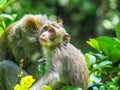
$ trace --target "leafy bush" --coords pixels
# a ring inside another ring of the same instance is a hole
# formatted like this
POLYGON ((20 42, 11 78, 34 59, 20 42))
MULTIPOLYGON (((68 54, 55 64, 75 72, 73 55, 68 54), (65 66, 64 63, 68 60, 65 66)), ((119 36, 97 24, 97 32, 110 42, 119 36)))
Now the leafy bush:
MULTIPOLYGON (((0 15, 0 35, 4 32, 5 28, 13 22, 15 21, 17 15, 16 14, 8 15, 10 14, 5 14, 1 12, 0 15)), ((3 11, 5 7, 6 9, 7 5, 8 5, 15 0, 7 0, 9 1, 5 0, 0 0, 0 11, 3 11)))
MULTIPOLYGON (((86 60, 88 68, 89 68, 89 81, 88 90, 119 90, 120 88, 120 66, 119 62, 120 59, 119 55, 120 57, 120 22, 119 22, 115 29, 116 35, 116 37, 102 36, 96 37, 98 38, 93 38, 86 42, 90 45, 90 46, 96 50, 98 52, 94 52, 90 51, 87 53, 85 55, 86 60)), ((65 86, 60 90, 81 90, 81 88, 77 87, 69 86, 65 86)), ((38 69, 44 76, 45 70, 43 65, 39 65, 38 68, 38 69)), ((44 85, 42 87, 43 90, 52 90, 51 87, 44 85)))
POLYGON ((15 0, 0 0, 0 11, 4 10, 10 3, 14 1, 15 0))
POLYGON ((90 46, 96 50, 97 50, 97 54, 96 52, 90 52, 85 54, 86 59, 88 67, 89 67, 89 72, 90 76, 89 81, 88 90, 90 89, 91 90, 91 89, 100 90, 118 90, 120 89, 119 85, 120 87, 120 63, 119 65, 120 59, 120 22, 119 22, 116 27, 115 29, 116 37, 102 36, 100 36, 96 38, 91 39, 88 41, 87 42, 90 46))

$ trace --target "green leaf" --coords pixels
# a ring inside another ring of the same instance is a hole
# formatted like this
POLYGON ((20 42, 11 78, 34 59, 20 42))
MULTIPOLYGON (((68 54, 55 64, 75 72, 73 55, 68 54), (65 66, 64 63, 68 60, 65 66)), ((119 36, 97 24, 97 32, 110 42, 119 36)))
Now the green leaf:
POLYGON ((102 51, 108 58, 110 60, 114 63, 120 60, 120 43, 113 38, 111 37, 105 36, 101 36, 97 38, 96 37, 97 42, 98 42, 100 47, 102 51))
POLYGON ((103 66, 108 65, 113 63, 110 61, 102 61, 99 65, 99 66, 103 66))
POLYGON ((2 27, 0 27, 0 37, 2 35, 4 31, 2 27))
POLYGON ((105 60, 107 58, 104 54, 100 53, 95 53, 93 54, 102 60, 105 60))
POLYGON ((38 65, 38 69, 41 73, 43 76, 45 73, 45 67, 42 65, 38 65))
POLYGON ((6 26, 5 21, 2 21, 2 25, 5 30, 6 26))
POLYGON ((86 63, 89 69, 90 65, 90 59, 89 58, 86 54, 84 55, 86 63))
POLYGON ((119 87, 116 87, 115 85, 111 85, 109 86, 111 90, 119 90, 119 87))
POLYGON ((113 63, 110 61, 103 61, 98 64, 94 64, 93 66, 95 69, 107 67, 110 67, 110 63, 111 64, 113 63))
POLYGON ((8 6, 8 5, 14 1, 15 0, 0 0, 0 10, 2 10, 8 6))
POLYGON ((97 40, 93 39, 89 39, 89 41, 87 41, 88 44, 95 49, 99 51, 100 51, 100 48, 98 43, 97 40))
POLYGON ((52 90, 50 86, 44 85, 41 86, 42 90, 52 90))
POLYGON ((5 28, 11 24, 11 23, 15 21, 17 15, 15 14, 10 15, 8 14, 0 14, 1 26, 5 31, 5 28))
POLYGON ((107 89, 103 86, 100 86, 100 90, 105 90, 107 89))
POLYGON ((7 18, 11 20, 14 20, 12 16, 7 14, 2 14, 1 13, 0 18, 7 18))
POLYGON ((0 0, 0 9, 4 6, 7 1, 8 0, 0 0))
POLYGON ((119 21, 115 28, 117 38, 120 40, 120 21, 119 21))
POLYGON ((102 78, 99 76, 92 74, 91 73, 90 78, 91 80, 98 83, 101 82, 102 78))
POLYGON ((61 89, 59 90, 83 90, 79 87, 69 86, 65 86, 61 89))
POLYGON ((15 21, 15 20, 17 16, 17 14, 12 14, 13 21, 15 21))
POLYGON ((98 88, 96 87, 95 89, 94 86, 101 86, 103 83, 99 82, 98 83, 93 81, 92 83, 91 81, 88 85, 88 89, 89 87, 93 87, 94 88, 90 90, 98 90, 98 88))
POLYGON ((85 55, 88 62, 89 60, 91 66, 92 65, 96 62, 96 57, 93 55, 86 53, 85 55))

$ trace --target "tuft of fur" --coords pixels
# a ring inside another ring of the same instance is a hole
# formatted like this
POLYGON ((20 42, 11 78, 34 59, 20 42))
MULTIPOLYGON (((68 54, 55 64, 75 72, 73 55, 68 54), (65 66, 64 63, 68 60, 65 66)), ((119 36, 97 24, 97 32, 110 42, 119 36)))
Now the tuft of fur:
POLYGON ((36 15, 26 14, 28 15, 24 15, 23 18, 18 21, 14 27, 15 28, 20 27, 21 28, 25 28, 27 30, 28 29, 33 29, 35 31, 41 30, 40 29, 42 26, 43 25, 50 22, 48 19, 46 15, 42 15, 40 14, 36 15), (31 27, 32 28, 30 28, 30 27, 31 27))

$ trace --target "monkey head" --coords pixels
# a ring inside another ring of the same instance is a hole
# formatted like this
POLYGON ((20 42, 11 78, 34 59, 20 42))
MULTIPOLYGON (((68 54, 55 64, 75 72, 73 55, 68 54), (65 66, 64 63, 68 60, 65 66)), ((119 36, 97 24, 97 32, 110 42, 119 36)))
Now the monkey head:
POLYGON ((29 63, 38 61, 43 55, 42 56, 42 52, 40 48, 41 47, 38 40, 38 33, 40 32, 40 28, 45 24, 49 22, 50 22, 45 15, 40 15, 42 14, 34 15, 28 14, 24 16, 23 17, 23 18, 10 25, 5 31, 1 37, 0 41, 1 43, 0 47, 2 52, 3 50, 5 54, 0 56, 5 56, 1 58, 1 60, 5 59, 9 59, 13 60, 18 63, 22 58, 24 59, 24 63, 28 64, 29 63))
POLYGON ((11 32, 13 33, 16 39, 23 39, 23 37, 25 41, 27 39, 28 42, 31 43, 35 42, 37 38, 37 36, 35 35, 37 35, 39 31, 42 26, 43 25, 48 22, 49 22, 46 16, 40 14, 38 15, 33 15, 27 14, 29 15, 25 15, 21 20, 17 21, 13 27, 11 32))
MULTIPOLYGON (((5 86, 6 88, 6 90, 10 90, 11 89, 7 89, 7 84, 10 87, 9 82, 14 81, 10 84, 13 85, 17 82, 14 82, 19 71, 18 65, 19 65, 21 59, 25 60, 24 61, 24 64, 22 68, 23 70, 29 74, 30 74, 37 79, 41 76, 41 73, 37 70, 39 64, 44 62, 45 60, 46 59, 41 59, 43 56, 43 52, 40 45, 38 40, 38 36, 42 26, 47 23, 50 22, 45 15, 38 14, 38 15, 27 14, 24 16, 19 20, 13 23, 9 26, 8 26, 4 32, 0 37, 0 64, 2 68, 2 62, 3 64, 4 60, 8 60, 13 62, 13 64, 10 63, 6 61, 5 68, 3 67, 5 71, 1 77, 5 75, 6 78, 2 81, 5 82, 7 82, 8 83, 4 86, 4 82, 3 85, 4 88, 5 86), (7 73, 8 69, 11 73, 10 75, 11 79, 8 79, 9 75, 8 76, 6 75, 10 73, 8 71, 7 73), (11 68, 16 68, 16 69, 12 71, 11 68), (8 68, 10 67, 10 70, 8 68), (12 75, 14 76, 12 78, 12 75), (9 65, 11 66, 7 66, 8 65, 9 65)), ((1 67, 0 69, 2 70, 1 67)), ((2 85, 1 83, 0 86, 2 85)), ((3 90, 5 89, 1 89, 3 90)))
POLYGON ((47 48, 52 47, 53 47, 59 44, 62 44, 67 45, 68 41, 69 43, 70 36, 66 31, 63 26, 62 24, 62 20, 58 20, 58 21, 53 22, 43 25, 42 31, 40 37, 40 44, 45 47, 49 47, 47 48))

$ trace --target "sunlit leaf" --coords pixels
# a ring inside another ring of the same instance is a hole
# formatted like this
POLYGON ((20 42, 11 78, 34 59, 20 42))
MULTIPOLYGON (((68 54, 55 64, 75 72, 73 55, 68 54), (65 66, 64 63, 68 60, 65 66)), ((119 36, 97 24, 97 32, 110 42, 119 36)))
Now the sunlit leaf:
POLYGON ((0 27, 0 37, 2 35, 4 31, 2 27, 0 27))
POLYGON ((90 64, 91 65, 95 63, 96 61, 96 57, 90 54, 87 53, 85 54, 89 60, 90 64))
POLYGON ((43 85, 41 86, 42 90, 52 90, 52 88, 51 87, 46 85, 43 85))
POLYGON ((112 64, 112 62, 110 61, 103 61, 98 65, 102 66, 109 65, 107 64, 112 64))
POLYGON ((13 15, 6 14, 2 14, 1 13, 0 18, 2 22, 2 26, 4 29, 13 22, 14 22, 17 16, 17 14, 11 14, 13 15))
POLYGON ((113 38, 112 37, 104 36, 98 36, 100 37, 96 38, 97 42, 98 42, 100 47, 103 53, 104 51, 105 55, 107 55, 108 58, 114 63, 118 61, 119 59, 120 61, 120 43, 113 38))
POLYGON ((102 78, 99 76, 92 74, 91 73, 90 78, 91 80, 95 82, 101 82, 102 78))
POLYGON ((6 26, 5 21, 2 21, 2 25, 5 30, 6 26))
POLYGON ((12 14, 13 21, 16 19, 17 15, 18 14, 12 14))
POLYGON ((84 55, 87 66, 90 67, 90 59, 86 54, 84 55))
POLYGON ((120 40, 120 20, 119 22, 116 26, 115 29, 117 38, 120 40))
POLYGON ((8 6, 8 5, 14 1, 15 0, 0 0, 0 10, 2 10, 8 6))
POLYGON ((107 67, 110 67, 110 63, 111 64, 113 63, 110 61, 103 61, 98 64, 94 64, 93 66, 95 69, 107 67))
POLYGON ((88 44, 95 49, 99 51, 100 51, 100 48, 98 43, 97 40, 93 39, 89 39, 89 41, 87 41, 88 44))
POLYGON ((115 85, 111 85, 109 86, 111 90, 119 90, 119 87, 116 87, 115 85))
POLYGON ((8 1, 6 0, 0 0, 0 8, 4 7, 2 6, 8 1))
POLYGON ((88 84, 88 89, 89 87, 93 87, 93 89, 91 90, 97 90, 99 89, 95 86, 100 86, 104 83, 100 82, 95 82, 93 81, 88 84))
POLYGON ((6 14, 2 14, 1 13, 0 18, 7 18, 11 20, 13 20, 13 17, 10 15, 6 14))
POLYGON ((105 90, 107 89, 103 86, 100 86, 100 90, 105 90))
POLYGON ((102 60, 107 58, 104 54, 100 53, 94 53, 94 55, 101 59, 102 59, 102 60))
POLYGON ((69 86, 65 86, 61 89, 59 90, 83 90, 79 87, 69 86))

